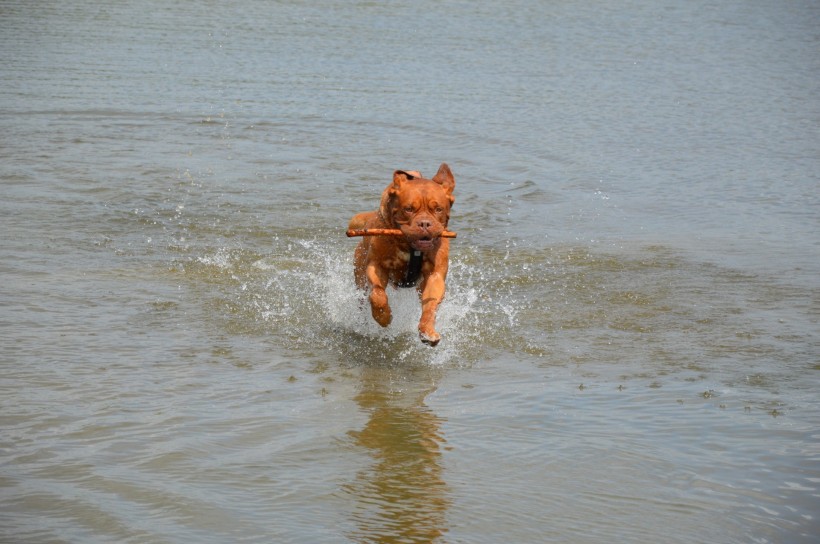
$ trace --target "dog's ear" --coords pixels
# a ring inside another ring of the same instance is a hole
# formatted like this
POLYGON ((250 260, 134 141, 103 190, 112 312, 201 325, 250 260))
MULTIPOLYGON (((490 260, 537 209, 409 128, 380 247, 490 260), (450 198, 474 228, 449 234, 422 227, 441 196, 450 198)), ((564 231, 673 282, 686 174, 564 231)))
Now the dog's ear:
POLYGON ((393 176, 393 187, 397 189, 405 182, 421 177, 420 173, 416 171, 412 171, 396 170, 393 176))
POLYGON ((385 221, 392 222, 392 210, 394 198, 399 192, 403 184, 411 180, 422 176, 417 172, 411 171, 395 170, 393 177, 393 181, 384 191, 381 199, 379 212, 381 216, 385 221))
POLYGON ((455 180, 453 175, 446 163, 442 163, 437 173, 433 178, 434 181, 442 186, 448 194, 451 204, 453 203, 455 199, 453 195, 455 184, 455 180))
POLYGON ((419 172, 413 171, 395 170, 393 177, 393 184, 387 189, 391 195, 395 195, 400 191, 403 184, 414 179, 421 178, 421 174, 419 172))

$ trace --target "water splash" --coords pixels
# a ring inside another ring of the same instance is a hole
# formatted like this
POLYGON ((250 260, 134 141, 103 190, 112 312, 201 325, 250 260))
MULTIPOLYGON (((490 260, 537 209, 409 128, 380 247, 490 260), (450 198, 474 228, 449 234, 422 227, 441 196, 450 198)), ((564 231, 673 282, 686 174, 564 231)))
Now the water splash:
POLYGON ((393 321, 389 327, 382 328, 372 319, 365 293, 355 287, 352 271, 352 248, 344 248, 344 252, 336 247, 310 242, 304 246, 321 264, 309 275, 309 287, 318 295, 310 303, 312 311, 321 317, 314 337, 327 344, 333 344, 333 349, 360 362, 386 364, 468 364, 474 360, 471 354, 480 335, 473 319, 477 310, 478 294, 472 286, 459 284, 457 272, 449 277, 447 294, 439 309, 436 325, 444 340, 435 348, 423 345, 418 338, 418 322, 421 312, 418 292, 414 289, 388 288, 388 295, 393 314, 393 321))
POLYGON ((208 283, 213 289, 198 292, 211 299, 206 302, 210 316, 223 319, 231 332, 269 336, 303 355, 322 358, 338 358, 342 363, 354 365, 468 365, 477 360, 492 344, 499 328, 510 329, 515 311, 509 300, 502 305, 497 303, 492 282, 482 282, 468 264, 453 260, 447 284, 448 292, 438 311, 437 327, 444 340, 434 349, 421 343, 417 328, 421 310, 418 294, 415 289, 387 289, 394 318, 390 326, 382 329, 372 318, 365 293, 355 287, 352 270, 352 244, 341 245, 335 240, 290 239, 276 242, 267 255, 245 249, 224 247, 207 248, 181 266, 186 277, 198 284, 208 283))

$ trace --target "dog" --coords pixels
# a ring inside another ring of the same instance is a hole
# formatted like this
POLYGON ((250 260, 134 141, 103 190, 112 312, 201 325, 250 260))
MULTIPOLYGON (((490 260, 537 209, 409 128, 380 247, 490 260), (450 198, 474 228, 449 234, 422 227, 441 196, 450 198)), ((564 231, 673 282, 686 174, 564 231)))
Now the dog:
POLYGON ((392 183, 382 192, 379 210, 359 213, 350 220, 349 229, 385 228, 401 230, 402 236, 364 236, 356 248, 354 254, 354 280, 359 289, 368 290, 372 317, 381 327, 386 327, 393 321, 386 290, 388 284, 397 287, 415 287, 420 295, 422 312, 418 327, 421 342, 435 347, 442 339, 435 327, 436 311, 445 294, 445 282, 449 265, 449 239, 440 237, 447 227, 454 198, 455 180, 447 164, 443 162, 433 179, 425 179, 418 171, 394 171, 392 183))

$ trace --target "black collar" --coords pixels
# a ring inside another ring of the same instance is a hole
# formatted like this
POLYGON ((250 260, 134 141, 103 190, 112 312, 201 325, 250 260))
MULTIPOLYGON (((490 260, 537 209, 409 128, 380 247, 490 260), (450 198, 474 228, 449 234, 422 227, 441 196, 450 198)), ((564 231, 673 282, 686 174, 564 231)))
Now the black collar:
POLYGON ((423 256, 421 250, 411 249, 411 254, 403 280, 397 283, 397 286, 405 288, 415 286, 421 274, 423 256))

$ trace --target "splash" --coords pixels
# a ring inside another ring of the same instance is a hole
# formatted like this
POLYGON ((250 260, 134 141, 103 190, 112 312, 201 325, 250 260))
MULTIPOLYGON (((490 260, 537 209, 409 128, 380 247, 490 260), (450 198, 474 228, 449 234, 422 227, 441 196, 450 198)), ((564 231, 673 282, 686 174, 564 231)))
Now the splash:
POLYGON ((421 310, 418 293, 415 289, 388 288, 388 295, 393 314, 393 321, 389 327, 382 328, 372 319, 365 293, 355 287, 352 271, 352 247, 347 253, 315 243, 308 243, 304 246, 314 253, 321 265, 311 277, 312 289, 317 293, 316 308, 323 318, 320 333, 336 344, 338 350, 359 360, 384 363, 413 363, 437 365, 452 364, 467 364, 470 360, 469 351, 479 332, 468 326, 479 297, 474 288, 459 285, 451 278, 448 282, 448 292, 438 311, 437 327, 443 338, 442 343, 434 348, 424 345, 418 339, 418 326, 421 310), (338 348, 338 344, 345 344, 344 348, 338 348))
POLYGON ((273 246, 260 253, 244 248, 223 247, 204 249, 184 264, 184 275, 196 284, 208 283, 209 289, 198 289, 209 317, 224 320, 220 326, 234 333, 264 336, 299 355, 339 361, 350 365, 436 365, 467 366, 489 357, 493 352, 522 346, 517 320, 523 303, 515 293, 515 281, 510 282, 508 270, 499 262, 476 266, 476 257, 468 252, 452 252, 445 298, 437 313, 437 329, 442 335, 442 342, 433 349, 419 341, 417 325, 422 311, 416 289, 387 289, 394 321, 384 329, 372 319, 365 293, 355 287, 352 270, 352 244, 339 244, 337 239, 301 239, 289 237, 275 240, 273 246))

